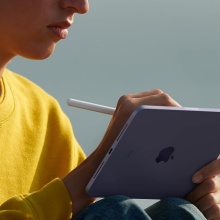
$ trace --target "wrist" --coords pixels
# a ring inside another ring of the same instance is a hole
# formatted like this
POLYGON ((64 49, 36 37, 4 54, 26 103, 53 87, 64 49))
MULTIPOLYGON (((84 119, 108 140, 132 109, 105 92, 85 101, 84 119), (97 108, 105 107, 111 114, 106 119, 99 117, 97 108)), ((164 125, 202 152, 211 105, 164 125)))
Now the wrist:
POLYGON ((86 187, 88 183, 94 174, 105 155, 105 152, 101 146, 99 147, 87 158, 77 167, 66 176, 62 179, 62 180, 66 187, 69 193, 72 203, 72 217, 75 217, 80 212, 88 206, 95 202, 97 198, 88 196, 86 191, 86 187))

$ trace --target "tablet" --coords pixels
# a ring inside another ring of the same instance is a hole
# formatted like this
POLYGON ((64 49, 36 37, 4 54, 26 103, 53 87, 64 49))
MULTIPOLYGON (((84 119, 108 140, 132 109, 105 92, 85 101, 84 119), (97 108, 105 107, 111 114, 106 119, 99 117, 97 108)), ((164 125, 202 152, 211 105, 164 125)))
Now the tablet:
POLYGON ((192 175, 201 168, 217 158, 220 152, 220 109, 197 108, 181 107, 155 106, 143 105, 133 111, 129 118, 106 155, 89 182, 86 188, 87 196, 94 197, 105 197, 115 195, 124 195, 131 198, 144 199, 160 199, 168 197, 174 197, 185 198, 197 184, 192 183, 192 175))

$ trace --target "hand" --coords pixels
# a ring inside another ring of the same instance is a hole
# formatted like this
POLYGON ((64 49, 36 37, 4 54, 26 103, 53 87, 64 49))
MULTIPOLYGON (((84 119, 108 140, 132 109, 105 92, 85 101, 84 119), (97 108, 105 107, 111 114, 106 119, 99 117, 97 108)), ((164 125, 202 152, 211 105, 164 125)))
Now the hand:
POLYGON ((187 196, 188 197, 184 198, 196 206, 203 214, 208 220, 220 220, 220 180, 218 176, 216 176, 220 174, 220 157, 218 157, 218 158, 207 165, 194 174, 192 179, 194 183, 199 183, 199 185, 194 188, 187 196), (196 182, 196 177, 195 179, 193 178, 197 176, 198 178, 196 182))
POLYGON ((128 94, 121 96, 117 103, 116 109, 107 129, 105 134, 100 144, 100 147, 104 141, 109 143, 107 148, 109 149, 109 148, 113 143, 117 137, 119 133, 134 110, 140 106, 143 105, 164 106, 183 107, 173 99, 166 93, 164 93, 159 89, 155 89, 153 90, 147 91, 135 94, 128 94), (108 141, 105 141, 107 137, 108 141))

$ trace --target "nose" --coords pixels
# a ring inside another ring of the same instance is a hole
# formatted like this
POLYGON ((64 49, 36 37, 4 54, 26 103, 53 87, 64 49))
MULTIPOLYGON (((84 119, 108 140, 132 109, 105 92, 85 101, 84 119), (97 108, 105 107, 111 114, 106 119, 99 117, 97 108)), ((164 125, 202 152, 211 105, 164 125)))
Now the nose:
POLYGON ((74 13, 83 14, 84 14, 88 12, 89 10, 89 4, 88 0, 62 0, 62 7, 65 8, 75 8, 77 11, 74 13))

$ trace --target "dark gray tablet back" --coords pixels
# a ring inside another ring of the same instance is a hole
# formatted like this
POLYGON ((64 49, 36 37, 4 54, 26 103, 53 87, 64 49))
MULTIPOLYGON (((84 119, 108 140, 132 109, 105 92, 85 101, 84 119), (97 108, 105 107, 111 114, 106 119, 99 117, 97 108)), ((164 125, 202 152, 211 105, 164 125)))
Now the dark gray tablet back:
POLYGON ((194 173, 204 166, 217 158, 220 152, 220 109, 195 109, 175 107, 147 106, 139 106, 132 114, 125 125, 90 181, 86 188, 88 195, 92 197, 105 197, 113 195, 124 195, 131 198, 144 199, 161 199, 167 197, 176 197, 183 198, 196 186, 191 179, 194 173))

